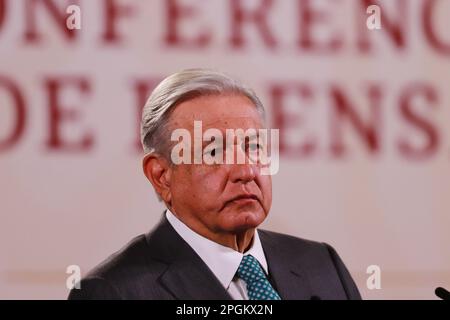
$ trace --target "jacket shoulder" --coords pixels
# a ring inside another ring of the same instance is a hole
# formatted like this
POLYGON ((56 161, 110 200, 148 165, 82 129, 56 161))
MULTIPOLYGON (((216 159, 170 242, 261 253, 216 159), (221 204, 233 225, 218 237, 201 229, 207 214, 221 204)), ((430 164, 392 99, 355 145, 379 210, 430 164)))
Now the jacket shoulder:
POLYGON ((145 291, 145 288, 140 288, 145 283, 154 283, 166 267, 166 264, 150 259, 149 254, 150 249, 147 244, 145 235, 139 235, 133 239, 121 249, 114 253, 87 273, 79 283, 80 289, 72 289, 68 299, 122 299, 134 297, 139 298, 140 290, 145 291))
MULTIPOLYGON (((305 270, 311 282, 316 279, 316 287, 329 288, 328 293, 331 292, 330 288, 341 288, 346 299, 361 299, 359 291, 354 281, 345 265, 334 248, 327 243, 314 241, 293 236, 266 230, 259 230, 259 234, 262 242, 270 246, 280 252, 284 259, 288 259, 294 263, 303 266, 303 270, 305 270)), ((330 298, 336 297, 343 298, 340 294, 330 295, 330 298)), ((323 289, 324 293, 328 290, 323 289)))

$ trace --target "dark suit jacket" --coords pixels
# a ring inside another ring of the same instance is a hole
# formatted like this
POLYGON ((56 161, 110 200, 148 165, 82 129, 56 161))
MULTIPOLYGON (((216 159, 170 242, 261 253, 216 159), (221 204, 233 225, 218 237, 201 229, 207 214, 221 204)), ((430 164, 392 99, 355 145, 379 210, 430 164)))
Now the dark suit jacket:
MULTIPOLYGON (((72 289, 68 299, 231 299, 228 293, 208 267, 188 244, 180 237, 164 216, 159 224, 148 234, 136 237, 127 245, 91 271, 81 282, 81 289, 72 289)), ((361 299, 358 289, 345 266, 334 249, 329 245, 264 230, 259 230, 260 239, 267 260, 270 276, 269 280, 282 299, 361 299)))

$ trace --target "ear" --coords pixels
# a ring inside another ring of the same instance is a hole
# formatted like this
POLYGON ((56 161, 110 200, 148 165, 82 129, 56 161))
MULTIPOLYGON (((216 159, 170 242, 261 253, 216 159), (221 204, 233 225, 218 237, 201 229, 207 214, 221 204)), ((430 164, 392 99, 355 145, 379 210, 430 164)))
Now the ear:
POLYGON ((162 199, 162 200, 168 204, 172 203, 171 202, 171 192, 170 188, 171 172, 171 167, 168 161, 163 157, 157 154, 149 154, 144 157, 142 162, 143 168, 144 173, 149 181, 150 181, 156 192, 162 199))

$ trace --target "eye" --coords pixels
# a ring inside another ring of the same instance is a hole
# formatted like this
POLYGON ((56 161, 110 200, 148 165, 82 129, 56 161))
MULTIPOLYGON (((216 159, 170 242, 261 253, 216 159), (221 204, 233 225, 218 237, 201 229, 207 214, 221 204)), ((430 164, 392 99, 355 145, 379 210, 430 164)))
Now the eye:
POLYGON ((262 146, 258 143, 253 143, 249 144, 248 150, 249 149, 251 151, 261 150, 262 148, 262 146))
POLYGON ((212 148, 212 149, 205 151, 205 154, 209 155, 213 157, 215 157, 217 153, 218 154, 219 154, 221 150, 218 148, 212 148))

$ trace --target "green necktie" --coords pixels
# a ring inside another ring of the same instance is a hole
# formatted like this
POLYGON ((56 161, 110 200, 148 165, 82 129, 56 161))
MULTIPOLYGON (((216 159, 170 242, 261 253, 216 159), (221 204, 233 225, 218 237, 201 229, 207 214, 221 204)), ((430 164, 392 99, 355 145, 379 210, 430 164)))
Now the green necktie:
POLYGON ((246 283, 249 300, 282 300, 278 294, 271 285, 266 276, 263 269, 255 258, 251 255, 247 255, 243 257, 243 258, 237 271, 238 276, 246 283))

